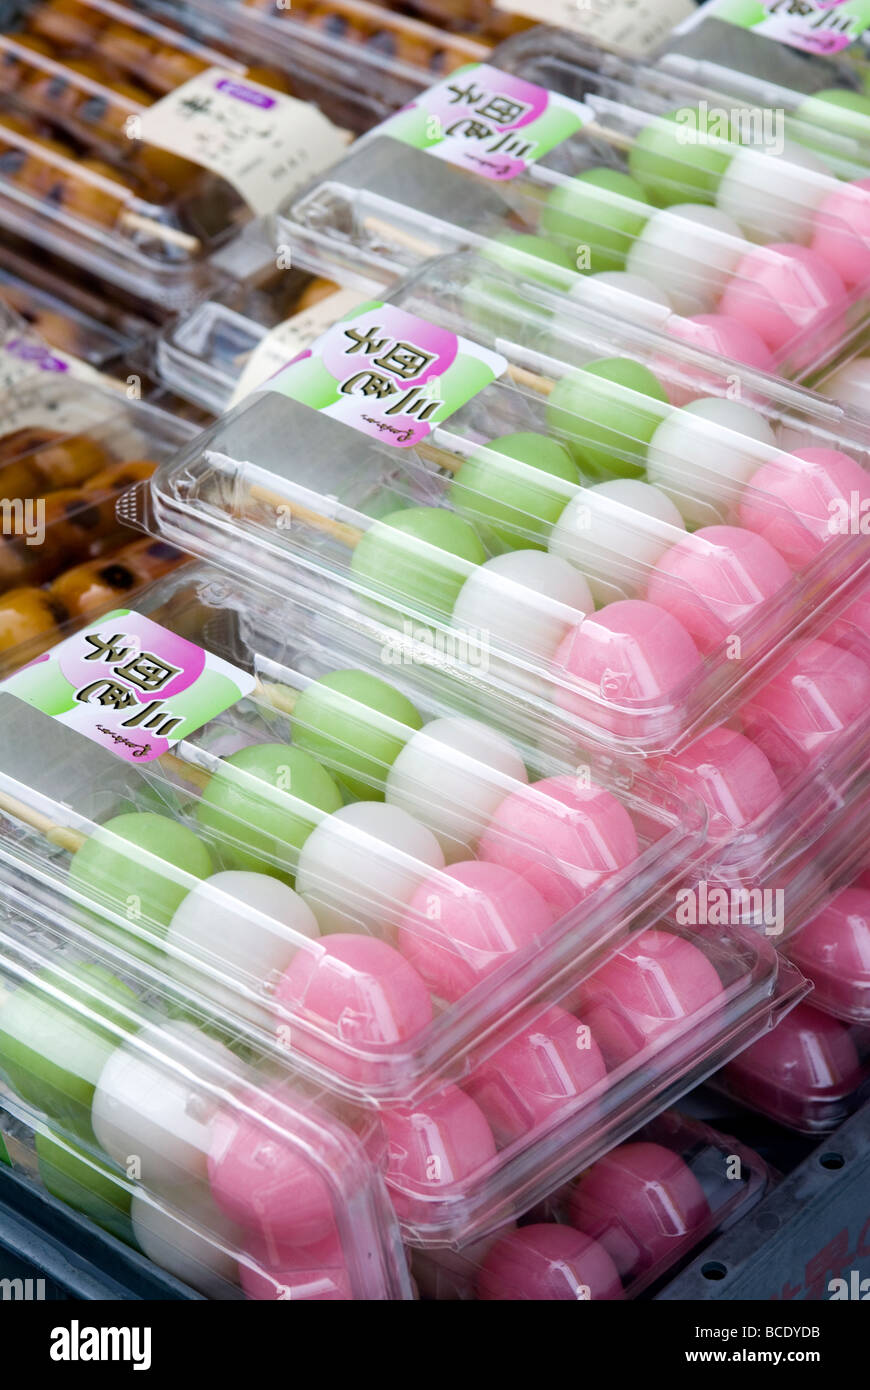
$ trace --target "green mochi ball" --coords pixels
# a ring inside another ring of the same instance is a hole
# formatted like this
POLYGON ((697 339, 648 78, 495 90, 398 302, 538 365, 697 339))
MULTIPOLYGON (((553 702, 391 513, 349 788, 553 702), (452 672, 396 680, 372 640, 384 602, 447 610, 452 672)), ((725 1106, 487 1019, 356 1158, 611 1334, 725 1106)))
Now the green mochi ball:
POLYGON ((550 531, 571 498, 570 488, 547 486, 546 476, 577 486, 581 481, 577 466, 564 446, 545 435, 532 432, 519 432, 490 441, 485 450, 478 450, 462 463, 450 487, 450 499, 454 506, 505 546, 545 549, 550 531))
POLYGON ((297 746, 306 750, 331 768, 339 782, 358 798, 383 800, 386 775, 411 733, 422 728, 423 719, 410 700, 388 683, 364 671, 350 669, 328 673, 310 684, 299 697, 294 710, 294 738, 297 746))
POLYGON ((226 839, 219 850, 225 867, 271 873, 289 882, 293 874, 292 866, 301 847, 321 817, 306 813, 306 807, 328 814, 338 810, 344 801, 334 780, 307 751, 288 744, 263 744, 248 746, 224 759, 202 794, 197 811, 198 823, 226 839), (259 791, 258 783, 266 784, 270 791, 259 791))
POLYGON ((624 269, 626 258, 635 239, 639 236, 652 212, 643 189, 635 179, 618 170, 604 167, 589 170, 579 175, 568 184, 555 187, 548 196, 541 221, 546 231, 571 243, 576 264, 583 248, 589 247, 590 264, 584 268, 594 273, 624 269))
POLYGON ((35 1142, 40 1177, 47 1191, 66 1205, 83 1214, 103 1229, 127 1243, 132 1243, 133 1235, 130 1219, 131 1191, 124 1184, 122 1171, 67 1141, 37 1130, 35 1142))
POLYGON ((642 364, 626 358, 610 358, 593 362, 559 380, 550 394, 547 407, 548 423, 564 440, 584 474, 598 481, 621 477, 641 477, 644 472, 648 444, 663 417, 662 412, 645 408, 635 398, 646 396, 667 406, 667 396, 654 374, 642 364))
POLYGON ((487 554, 475 530, 464 518, 443 507, 414 507, 394 512, 378 521, 364 533, 353 554, 351 568, 354 575, 372 590, 413 608, 433 610, 442 616, 450 616, 470 568, 485 562, 487 554))
POLYGON ((715 109, 685 107, 654 118, 641 131, 635 139, 629 155, 629 172, 651 200, 661 206, 686 203, 714 204, 721 180, 737 148, 728 129, 722 129, 715 109))
MULTIPOLYGON (((94 1090, 105 1063, 119 1042, 116 1034, 35 986, 24 984, 11 993, 0 1008, 0 1065, 14 1091, 23 1101, 48 1115, 52 1120, 86 1140, 93 1140, 90 1115, 94 1090)), ((126 1032, 136 1025, 123 1011, 123 1007, 138 1010, 137 997, 123 982, 99 965, 89 963, 69 968, 66 977, 48 968, 38 973, 41 980, 126 1032)))
POLYGON ((184 880, 186 876, 203 880, 214 872, 212 858, 206 845, 186 826, 166 816, 150 812, 129 812, 114 817, 98 828, 72 858, 69 873, 70 884, 94 900, 95 906, 107 905, 136 924, 156 930, 163 936, 175 912, 192 885, 184 880), (170 869, 181 871, 178 877, 172 877, 170 869), (167 865, 167 873, 161 872, 160 863, 167 865))

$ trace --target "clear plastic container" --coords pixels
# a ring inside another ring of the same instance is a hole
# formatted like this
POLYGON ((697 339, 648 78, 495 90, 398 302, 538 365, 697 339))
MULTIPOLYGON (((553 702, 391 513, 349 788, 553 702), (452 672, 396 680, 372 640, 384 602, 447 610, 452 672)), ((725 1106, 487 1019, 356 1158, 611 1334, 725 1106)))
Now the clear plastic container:
POLYGON ((713 1084, 732 1098, 788 1128, 809 1134, 831 1132, 859 1107, 870 1093, 870 1031, 855 1024, 847 1024, 803 1001, 768 1034, 756 1041, 713 1078, 713 1084))
POLYGON ((101 372, 123 369, 130 362, 153 328, 145 322, 121 311, 104 299, 92 295, 34 260, 19 255, 4 246, 4 262, 0 270, 0 303, 15 314, 52 349, 101 372))
POLYGON ((20 1164, 37 1175, 48 1191, 210 1299, 377 1300, 410 1298, 411 1287, 397 1229, 375 1156, 379 1142, 375 1122, 347 1116, 322 1092, 270 1067, 267 1060, 232 1039, 217 1041, 192 1014, 173 1013, 157 979, 115 972, 75 949, 49 924, 32 922, 3 910, 0 919, 0 1104, 14 1127, 20 1164))
POLYGON ((20 347, 13 360, 27 369, 0 397, 0 494, 5 500, 3 533, 0 537, 0 673, 17 668, 63 636, 85 617, 129 601, 151 582, 176 568, 186 558, 179 549, 157 538, 145 538, 125 525, 115 510, 124 492, 147 478, 197 432, 193 426, 122 394, 77 380, 38 340, 12 332, 12 341, 20 347), (33 345, 33 357, 19 354, 21 343, 33 345))
POLYGON ((866 869, 843 889, 788 942, 788 954, 813 983, 813 1004, 845 1022, 865 1026, 870 1025, 870 954, 867 947, 870 934, 870 876, 866 869))
POLYGON ((293 247, 306 264, 326 276, 347 267, 380 289, 440 254, 472 247, 519 278, 559 292, 560 313, 596 306, 630 321, 656 323, 662 332, 746 365, 803 380, 851 348, 867 323, 867 287, 870 280, 870 192, 860 181, 870 173, 870 146, 849 165, 847 183, 818 155, 794 155, 789 143, 779 155, 739 134, 719 133, 703 96, 678 109, 632 86, 633 70, 614 60, 618 76, 562 68, 549 49, 539 65, 518 58, 511 72, 487 65, 432 88, 397 116, 363 136, 347 154, 277 211, 276 241, 293 247), (532 114, 504 124, 522 106, 532 114), (506 111, 508 115, 483 121, 479 114, 506 111), (551 147, 557 115, 562 138, 551 147), (430 134, 437 119, 440 140, 430 134))
MULTIPOLYGON (((252 52, 267 53, 291 74, 297 94, 320 105, 334 121, 361 132, 410 101, 425 86, 462 65, 486 60, 491 44, 471 34, 447 33, 442 25, 429 24, 364 0, 295 0, 288 6, 277 5, 271 0, 184 0, 182 10, 186 21, 220 46, 242 41, 252 52)), ((174 0, 152 0, 151 8, 168 15, 179 12, 174 0)))
MULTIPOLYGON (((363 1138, 374 1165, 380 1165, 404 1239, 415 1246, 446 1246, 476 1240, 521 1215, 673 1103, 761 1035, 808 990, 805 980, 764 938, 732 927, 706 926, 688 931, 663 918, 577 986, 544 1005, 529 1006, 511 1028, 502 1027, 465 1058, 462 1071, 415 1100, 379 1107, 375 1124, 371 1094, 346 1113, 363 1138)), ((163 998, 169 1016, 195 1021, 227 1045, 251 1044, 250 1031, 224 1007, 220 1018, 186 980, 178 984, 160 963, 134 959, 115 944, 76 928, 29 882, 23 892, 5 881, 3 896, 9 918, 25 919, 40 937, 46 932, 112 975, 140 978, 163 998)), ((292 1048, 293 1024, 288 1048, 261 1050, 280 1074, 304 1059, 292 1048)))
POLYGON ((138 635, 110 644, 116 665, 69 667, 34 663, 0 693, 5 731, 0 790, 8 831, 0 843, 0 873, 6 894, 41 900, 71 933, 152 962, 213 1011, 238 1015, 238 1029, 343 1093, 375 1102, 406 1101, 463 1073, 522 1026, 528 1009, 557 997, 660 916, 703 846, 704 814, 700 802, 667 780, 590 756, 578 764, 546 754, 473 715, 437 677, 385 666, 381 648, 344 632, 339 621, 302 604, 277 606, 272 596, 197 566, 169 576, 104 623, 83 625, 72 660, 129 631, 138 635), (196 671, 203 654, 232 663, 205 688, 206 720, 170 746, 123 702, 115 713, 116 675, 126 690, 142 682, 120 659, 130 643, 156 641, 161 662, 196 671), (96 743, 78 731, 96 699, 96 743), (143 630, 139 614, 161 626, 143 630))
MULTIPOLYGON (((481 272, 478 258, 465 254, 439 262, 397 290, 384 307, 371 302, 333 328, 327 348, 336 371, 356 374, 342 385, 307 354, 230 413, 155 477, 138 500, 138 523, 287 596, 302 582, 313 600, 394 649, 396 660, 433 664, 514 720, 534 723, 536 740, 574 740, 625 752, 672 753, 733 714, 798 653, 798 641, 823 636, 839 613, 860 597, 868 555, 859 516, 866 494, 870 426, 829 402, 745 369, 737 401, 729 368, 677 342, 663 352, 658 335, 588 311, 581 323, 538 314, 516 287, 481 272), (353 386, 369 359, 349 355, 394 307, 415 318, 410 327, 431 345, 442 328, 497 349, 506 361, 501 375, 488 382, 470 344, 448 340, 482 386, 435 429, 413 421, 402 449, 382 442, 388 407, 369 406, 360 430, 327 415, 354 407, 353 386), (487 317, 495 293, 506 314, 495 323, 487 317), (314 379, 319 410, 306 403, 314 379)), ((855 654, 848 683, 853 719, 866 709, 865 664, 855 654)))
MULTIPOLYGON (((257 96, 261 107, 269 98, 244 84, 245 78, 288 96, 293 85, 280 68, 267 67, 236 44, 232 57, 113 0, 16 0, 6 9, 0 51, 6 81, 0 102, 0 220, 5 229, 166 310, 183 307, 202 294, 214 278, 208 267, 208 256, 251 217, 249 206, 230 183, 184 156, 181 141, 175 151, 150 142, 142 127, 155 103, 199 75, 220 68, 240 108, 257 96)), ((315 114, 315 136, 326 145, 323 118, 315 114)), ((312 107, 297 107, 301 132, 312 107)), ((229 135, 238 143, 244 134, 233 124, 229 135)), ((231 158, 223 153, 217 167, 230 168, 231 158)), ((221 110, 222 132, 231 125, 221 110)))
POLYGON ((291 261, 290 267, 277 268, 275 250, 259 223, 244 231, 232 246, 226 268, 234 272, 232 283, 171 321, 156 340, 156 364, 160 377, 171 389, 217 417, 238 397, 263 382, 359 299, 353 276, 343 276, 340 284, 315 275, 291 261))
POLYGON ((666 919, 638 938, 555 1005, 531 1018, 525 1030, 455 1084, 405 1107, 392 1107, 381 1115, 389 1143, 386 1180, 407 1241, 420 1246, 462 1245, 479 1239, 528 1211, 710 1075, 726 1056, 737 1056, 806 992, 804 979, 763 938, 729 927, 678 928, 666 919))
POLYGON ((733 1226, 770 1190, 774 1177, 761 1157, 738 1142, 672 1110, 656 1118, 512 1224, 461 1248, 410 1250, 412 1270, 422 1298, 435 1300, 550 1301, 633 1298, 671 1276, 715 1234, 733 1226))
POLYGON ((857 43, 835 56, 811 55, 708 16, 702 25, 676 32, 656 54, 641 62, 604 51, 588 38, 567 30, 536 26, 501 45, 493 58, 500 68, 577 99, 589 96, 606 101, 628 101, 659 115, 705 102, 711 118, 730 119, 747 144, 768 145, 776 156, 799 162, 819 157, 840 175, 852 178, 866 176, 870 147, 867 50, 864 43, 857 43))

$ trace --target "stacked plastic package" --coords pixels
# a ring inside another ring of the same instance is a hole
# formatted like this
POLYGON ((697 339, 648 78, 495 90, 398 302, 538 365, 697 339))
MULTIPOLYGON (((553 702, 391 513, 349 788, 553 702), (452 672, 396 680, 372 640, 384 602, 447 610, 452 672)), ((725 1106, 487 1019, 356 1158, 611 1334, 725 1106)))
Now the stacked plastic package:
MULTIPOLYGON (((262 1300, 614 1300, 652 1295, 710 1238, 740 1221, 778 1177, 761 1155, 673 1108, 704 1081, 783 1126, 813 1135, 833 1130, 867 1094, 870 770, 870 555, 862 522, 870 501, 870 421, 830 385, 859 361, 868 324, 870 146, 861 101, 793 95, 781 149, 730 117, 713 128, 713 101, 746 95, 700 57, 633 63, 551 30, 520 32, 493 54, 481 6, 408 19, 357 0, 290 9, 212 0, 129 9, 108 0, 22 0, 0 38, 0 237, 29 239, 53 257, 38 276, 17 242, 3 280, 0 494, 9 497, 0 557, 0 1122, 12 1166, 196 1297, 262 1300), (51 322, 67 275, 77 287, 74 336, 51 322), (220 418, 200 431, 177 396, 220 418)), ((862 63, 833 63, 828 87, 849 92, 862 63)))

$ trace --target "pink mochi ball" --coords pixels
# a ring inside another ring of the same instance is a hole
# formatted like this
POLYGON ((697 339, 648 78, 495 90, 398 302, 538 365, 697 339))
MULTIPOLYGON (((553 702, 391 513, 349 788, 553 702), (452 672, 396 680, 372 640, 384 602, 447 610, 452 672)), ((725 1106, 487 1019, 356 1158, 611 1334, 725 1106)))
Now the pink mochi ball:
POLYGON ((516 953, 537 943, 553 924, 554 911, 530 883, 507 867, 470 859, 431 875, 417 888, 402 919, 398 934, 398 946, 434 994, 449 1001, 456 1001, 516 953))
POLYGON ((581 1102, 600 1092, 606 1077, 606 1065, 593 1034, 577 1017, 561 1008, 552 1006, 531 1021, 473 1071, 464 1086, 486 1117, 498 1144, 501 1148, 545 1125, 566 1108, 576 1110, 581 1102))
POLYGON ((853 885, 839 893, 825 908, 789 941, 788 952, 792 959, 814 984, 813 1000, 838 1016, 870 1022, 870 892, 867 887, 853 885))
POLYGON ((590 1166, 574 1188, 569 1203, 569 1218, 573 1226, 595 1239, 611 1256, 624 1284, 658 1266, 661 1273, 699 1240, 713 1219, 709 1204, 700 1183, 679 1154, 651 1141, 622 1144, 590 1166))
MULTIPOLYGON (((737 319, 721 313, 712 313, 687 317, 671 316, 665 326, 667 333, 702 351, 730 359, 759 371, 771 373, 776 372, 776 361, 770 350, 755 329, 737 319)), ((659 354, 653 364, 654 373, 664 385, 670 402, 676 406, 683 406, 700 397, 714 394, 722 380, 721 373, 706 371, 699 365, 659 354)))
POLYGON ((527 1226, 512 1232, 496 1244, 486 1258, 477 1278, 477 1297, 483 1301, 556 1301, 617 1300, 622 1298, 622 1288, 618 1273, 609 1254, 592 1239, 571 1227, 553 1223, 527 1226))
POLYGON ((637 834, 628 812, 611 793, 597 786, 585 786, 569 774, 545 779, 519 788, 502 801, 477 843, 481 859, 509 868, 524 877, 539 892, 557 916, 562 916, 613 874, 635 860, 639 853, 637 834))
POLYGON ((870 278, 870 179, 862 179, 839 187, 825 198, 817 211, 811 245, 812 250, 823 257, 837 272, 847 286, 855 286, 870 278))
MULTIPOLYGON (((667 612, 645 600, 620 600, 589 616, 567 633, 553 660, 556 672, 591 688, 592 692, 611 705, 633 706, 659 703, 663 696, 674 694, 697 671, 702 661, 697 648, 685 628, 667 612)), ((554 699, 562 709, 594 719, 608 728, 612 722, 605 711, 594 708, 589 699, 566 684, 554 686, 554 699)))
POLYGON ((870 477, 858 463, 840 451, 823 448, 805 448, 765 464, 751 477, 741 499, 739 511, 741 525, 764 538, 793 569, 799 569, 810 562, 825 544, 840 534, 847 534, 853 514, 859 516, 861 503, 870 497, 870 477))
POLYGON ((432 1002, 424 982, 410 963, 392 945, 360 933, 337 933, 321 939, 311 949, 297 952, 275 990, 278 1002, 329 1031, 343 1047, 330 1045, 298 1026, 292 1029, 293 1047, 351 1080, 365 1080, 374 1064, 370 1058, 355 1056, 353 1050, 374 1051, 404 1044, 424 1030, 433 1019, 432 1002))
POLYGON ((764 752, 781 782, 798 775, 830 752, 865 715, 870 705, 870 667, 850 651, 821 639, 799 645, 785 666, 746 702, 740 713, 746 733, 764 752))
POLYGON ((490 1126, 477 1104, 458 1087, 450 1085, 412 1105, 386 1109, 381 1117, 388 1141, 388 1163, 386 1177, 394 1207, 400 1219, 410 1219, 418 1206, 425 1212, 435 1198, 478 1173, 496 1156, 496 1145, 490 1126))
POLYGON ((752 612, 786 585, 791 578, 791 571, 780 555, 760 536, 741 528, 729 526, 710 526, 698 530, 668 549, 654 568, 647 585, 647 599, 670 613, 692 637, 701 652, 708 652, 737 630, 752 612))
POLYGON ((665 760, 663 764, 682 785, 701 797, 708 809, 708 833, 711 839, 720 840, 749 825, 783 800, 783 792, 767 757, 752 741, 733 729, 721 727, 706 732, 680 753, 665 760))
POLYGON ((826 1104, 841 1101, 862 1083, 862 1069, 858 1053, 849 1028, 843 1023, 801 1001, 771 1030, 744 1051, 724 1069, 724 1077, 731 1093, 744 1103, 785 1124, 799 1129, 825 1111, 826 1104))
POLYGON ((723 987, 717 971, 701 950, 681 937, 659 928, 645 931, 585 981, 577 991, 577 1011, 593 1032, 609 1071, 646 1050, 674 1040, 691 1027, 699 1013, 723 998, 723 987))
POLYGON ((755 331, 774 354, 781 355, 798 337, 806 339, 818 333, 824 323, 845 310, 847 298, 844 282, 832 265, 815 251, 793 243, 775 243, 752 251, 741 259, 720 300, 719 311, 740 321, 755 331))
POLYGON ((248 1299, 260 1301, 352 1301, 354 1296, 342 1248, 337 1236, 333 1235, 318 1244, 304 1249, 287 1248, 275 1254, 258 1239, 252 1239, 239 1262, 240 1283, 248 1299))
MULTIPOLYGON (((302 1144, 294 1145, 289 1137, 296 1125, 308 1139, 307 1121, 313 1117, 313 1105, 304 1110, 297 1099, 286 1098, 276 1091, 268 1096, 256 1092, 246 1097, 251 1114, 234 1107, 219 1111, 213 1124, 208 1163, 209 1183, 215 1202, 232 1220, 257 1235, 266 1249, 274 1254, 283 1245, 310 1245, 326 1238, 333 1229, 333 1205, 331 1189, 314 1160, 306 1156, 302 1144)), ((328 1117, 318 1110, 316 1118, 319 1124, 329 1125, 328 1117)))

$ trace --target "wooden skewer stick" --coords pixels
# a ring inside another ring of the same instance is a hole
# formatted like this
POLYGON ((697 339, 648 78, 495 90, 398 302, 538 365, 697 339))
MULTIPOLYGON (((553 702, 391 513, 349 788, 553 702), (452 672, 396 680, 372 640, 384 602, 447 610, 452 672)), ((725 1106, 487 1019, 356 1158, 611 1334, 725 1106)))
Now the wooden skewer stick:
POLYGON ((86 842, 88 837, 75 829, 57 824, 39 811, 7 793, 0 791, 0 810, 4 810, 17 819, 30 826, 41 834, 50 842, 73 853, 78 852, 86 842))
POLYGON ((153 219, 127 209, 119 219, 120 225, 126 230, 143 232, 170 245, 175 246, 194 257, 202 252, 202 244, 199 238, 175 228, 167 226, 153 219))

